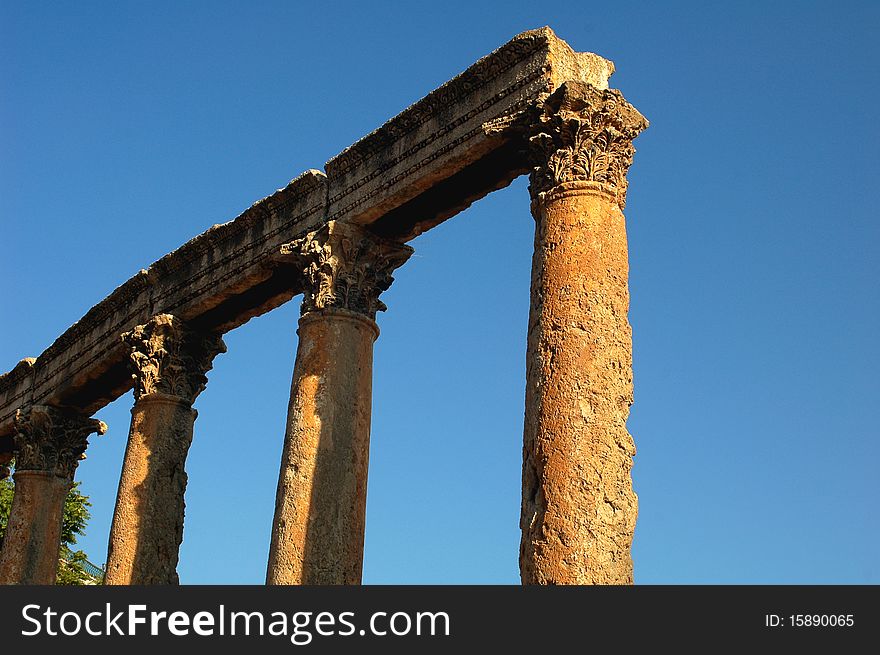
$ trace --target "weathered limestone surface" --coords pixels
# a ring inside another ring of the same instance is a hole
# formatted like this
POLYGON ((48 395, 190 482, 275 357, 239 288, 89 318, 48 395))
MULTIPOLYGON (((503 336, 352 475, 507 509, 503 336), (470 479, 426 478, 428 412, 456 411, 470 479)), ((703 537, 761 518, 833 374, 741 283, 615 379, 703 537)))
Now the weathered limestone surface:
POLYGON ((627 241, 622 206, 625 200, 626 173, 633 157, 632 139, 648 125, 642 116, 616 93, 576 83, 565 85, 549 99, 532 125, 532 142, 537 165, 530 179, 536 230, 528 340, 520 569, 524 584, 624 584, 633 582, 630 548, 638 511, 630 474, 635 447, 625 425, 632 399, 632 364, 631 331, 627 318, 629 303, 627 241))
POLYGON ((373 341, 379 335, 375 323, 358 314, 335 310, 304 315, 299 324, 299 338, 279 481, 267 576, 267 584, 359 584, 361 580, 371 411, 373 341))
POLYGON ((360 227, 332 222, 327 227, 285 247, 281 256, 296 260, 310 282, 303 301, 298 344, 279 479, 267 574, 267 584, 360 584, 362 571, 371 408, 373 343, 380 333, 374 319, 376 312, 385 309, 378 296, 392 284, 392 271, 404 263, 412 253, 411 247, 375 238, 360 227))
POLYGON ((123 340, 129 349, 135 381, 135 401, 111 530, 105 578, 105 584, 177 584, 178 551, 183 537, 184 499, 187 477, 184 466, 193 435, 193 428, 197 413, 191 405, 205 387, 214 356, 226 350, 222 340, 217 334, 193 331, 172 315, 159 315, 146 324, 124 335, 123 340))
POLYGON ((0 554, 0 584, 53 584, 56 576, 60 547, 63 507, 66 496, 72 484, 77 465, 86 449, 88 436, 93 433, 104 434, 107 425, 76 413, 52 407, 35 406, 16 413, 16 453, 15 490, 6 534, 0 554))
POLYGON ((60 550, 63 507, 66 496, 72 486, 70 481, 42 471, 15 471, 15 491, 6 535, 0 555, 0 584, 34 584, 49 585, 55 583, 60 550))
POLYGON ((281 190, 255 204, 234 221, 211 228, 127 281, 89 312, 37 358, 0 377, 0 437, 11 433, 14 411, 29 403, 71 405, 92 413, 131 388, 126 361, 127 353, 117 337, 161 313, 169 313, 205 329, 225 331, 286 301, 303 290, 301 277, 273 259, 279 246, 332 220, 368 224, 375 233, 405 242, 527 171, 529 165, 515 136, 498 126, 568 80, 582 80, 603 89, 613 64, 595 54, 574 52, 547 27, 521 34, 326 163, 326 174, 309 170, 281 190))

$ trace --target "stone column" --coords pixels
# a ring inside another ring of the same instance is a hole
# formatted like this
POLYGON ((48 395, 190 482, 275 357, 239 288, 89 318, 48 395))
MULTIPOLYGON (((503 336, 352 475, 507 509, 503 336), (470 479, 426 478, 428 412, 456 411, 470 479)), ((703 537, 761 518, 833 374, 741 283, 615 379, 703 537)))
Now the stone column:
POLYGON ((531 126, 530 144, 536 165, 531 176, 532 211, 536 224, 528 335, 520 567, 523 584, 629 584, 634 580, 630 550, 637 513, 637 498, 632 488, 631 470, 635 447, 625 425, 632 400, 631 330, 627 318, 629 300, 627 246, 623 208, 626 190, 626 174, 635 152, 631 142, 648 123, 616 90, 601 90, 585 83, 566 83, 539 108, 531 126))
POLYGON ((267 584, 360 584, 362 571, 371 406, 372 360, 373 343, 380 332, 374 320, 377 311, 386 309, 378 295, 392 284, 392 271, 404 263, 413 251, 409 246, 383 240, 356 226, 333 222, 318 231, 282 247, 282 258, 302 269, 307 281, 298 333, 299 337, 278 486, 267 574, 267 584))
POLYGON ((36 405, 17 412, 15 418, 15 491, 0 560, 0 584, 54 584, 59 560, 64 502, 72 485, 76 468, 86 449, 88 436, 93 433, 104 434, 107 428, 103 422, 89 418, 73 410, 36 405))
POLYGON ((194 400, 204 390, 214 357, 227 350, 220 335, 192 330, 174 316, 162 314, 121 337, 130 348, 130 361, 133 370, 135 402, 109 541, 105 583, 116 585, 178 584, 177 566, 179 547, 183 539, 184 496, 187 480, 185 461, 193 436, 193 426, 198 413, 192 407, 194 400))

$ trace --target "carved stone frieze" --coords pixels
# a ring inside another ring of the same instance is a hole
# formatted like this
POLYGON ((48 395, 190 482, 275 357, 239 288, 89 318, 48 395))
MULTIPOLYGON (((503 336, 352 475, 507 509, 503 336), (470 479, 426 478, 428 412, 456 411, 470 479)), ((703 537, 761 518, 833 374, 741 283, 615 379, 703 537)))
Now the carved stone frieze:
POLYGON ((130 348, 130 363, 133 370, 132 377, 135 381, 135 398, 139 399, 144 395, 158 392, 178 397, 192 403, 207 385, 206 373, 211 369, 214 356, 227 351, 220 334, 195 331, 187 327, 183 321, 169 314, 161 314, 154 317, 148 322, 122 335, 122 339, 130 348))
POLYGON ((34 405, 17 411, 15 415, 15 434, 14 438, 16 451, 15 468, 20 471, 31 470, 51 472, 58 476, 72 480, 79 461, 83 458, 89 435, 96 433, 100 435, 106 433, 107 425, 101 421, 84 416, 76 411, 41 405, 34 405))
POLYGON ((578 82, 567 82, 537 107, 530 120, 528 140, 534 165, 530 178, 530 191, 534 199, 540 199, 544 193, 563 183, 582 181, 599 183, 614 193, 621 207, 625 204, 627 184, 626 175, 636 153, 631 141, 648 126, 647 120, 614 89, 599 89, 589 84, 578 82))
POLYGON ((281 259, 292 262, 301 267, 308 284, 302 304, 302 313, 332 308, 349 310, 374 319, 377 312, 387 309, 378 296, 393 283, 392 272, 408 260, 414 250, 410 246, 380 238, 358 226, 332 221, 320 229, 281 247, 281 259))

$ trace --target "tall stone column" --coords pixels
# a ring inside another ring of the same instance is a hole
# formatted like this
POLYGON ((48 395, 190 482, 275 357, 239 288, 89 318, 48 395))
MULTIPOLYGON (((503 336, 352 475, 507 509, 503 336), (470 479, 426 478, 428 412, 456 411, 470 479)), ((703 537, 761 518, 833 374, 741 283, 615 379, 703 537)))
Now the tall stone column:
POLYGON ((318 231, 282 247, 282 257, 303 270, 308 284, 304 297, 277 495, 267 574, 267 584, 360 584, 362 571, 370 426, 373 343, 380 332, 374 320, 376 312, 386 308, 377 297, 392 284, 392 271, 404 263, 413 252, 411 247, 381 239, 357 226, 333 222, 318 231))
POLYGON ((163 314, 123 335, 123 339, 130 348, 130 361, 133 370, 135 402, 111 530, 104 583, 117 585, 178 584, 177 565, 180 545, 183 537, 184 496, 187 480, 185 461, 193 436, 193 428, 197 413, 191 405, 207 384, 206 372, 211 369, 214 356, 227 350, 220 335, 192 330, 174 316, 163 314))
POLYGON ((73 410, 37 405, 17 411, 15 418, 15 491, 0 559, 0 584, 54 584, 59 560, 64 502, 72 485, 76 468, 86 449, 88 436, 93 433, 104 434, 107 426, 103 422, 89 418, 73 410))
POLYGON ((626 174, 634 156, 632 141, 648 123, 616 90, 601 90, 585 83, 566 83, 539 108, 531 126, 530 144, 536 165, 531 176, 532 211, 536 224, 528 334, 520 568, 524 584, 632 584, 631 546, 637 514, 637 498, 632 488, 631 470, 635 447, 625 425, 632 400, 632 364, 631 331, 627 318, 629 301, 627 244, 623 211, 626 189, 626 174))

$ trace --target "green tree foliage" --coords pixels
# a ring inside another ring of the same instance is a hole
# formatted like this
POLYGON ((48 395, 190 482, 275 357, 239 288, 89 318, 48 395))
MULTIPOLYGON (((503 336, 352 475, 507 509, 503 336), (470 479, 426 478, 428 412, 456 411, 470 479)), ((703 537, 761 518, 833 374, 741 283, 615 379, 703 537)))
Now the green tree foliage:
MULTIPOLYGON (((87 555, 82 551, 71 548, 77 543, 77 535, 83 535, 91 515, 88 508, 92 506, 88 498, 79 491, 79 482, 75 482, 68 494, 64 505, 61 536, 61 550, 56 585, 89 585, 101 582, 87 571, 87 555)), ((14 484, 11 477, 0 480, 0 547, 5 537, 14 493, 14 484)))
POLYGON ((13 486, 11 478, 7 478, 0 480, 0 547, 2 547, 3 540, 5 536, 12 503, 13 491, 13 486))

